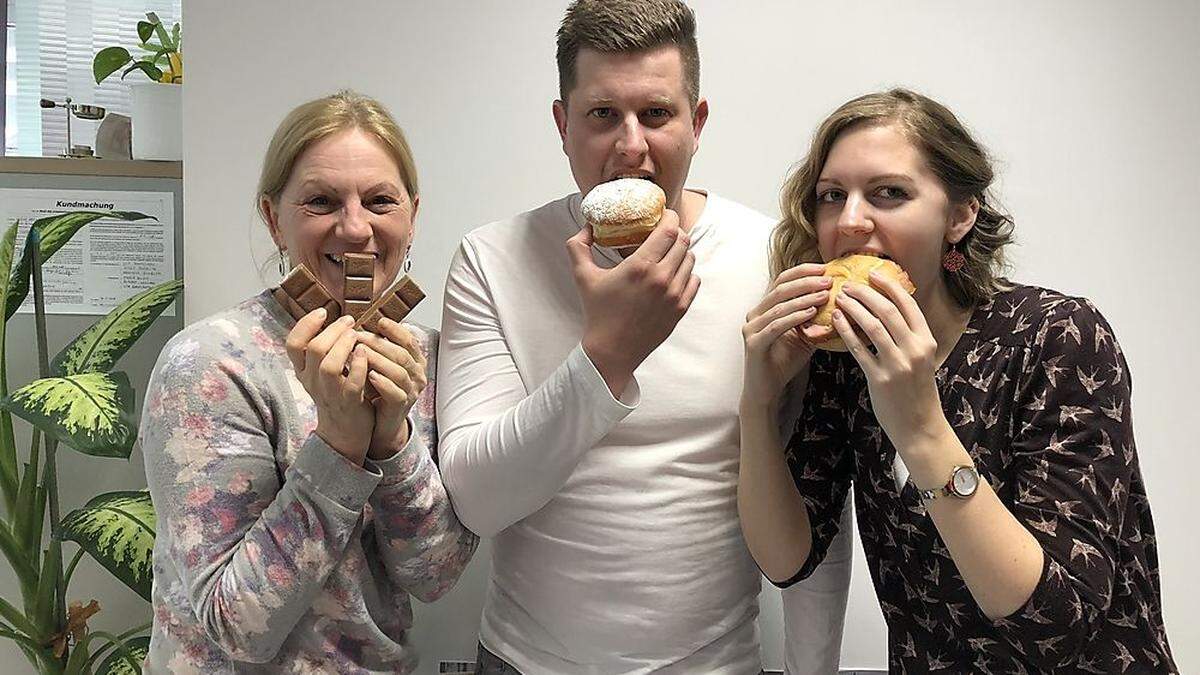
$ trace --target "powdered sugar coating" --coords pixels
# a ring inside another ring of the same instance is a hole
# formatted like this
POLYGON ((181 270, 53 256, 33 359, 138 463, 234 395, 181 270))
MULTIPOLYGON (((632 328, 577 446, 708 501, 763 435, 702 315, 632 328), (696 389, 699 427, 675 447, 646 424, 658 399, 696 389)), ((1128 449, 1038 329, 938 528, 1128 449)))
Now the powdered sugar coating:
POLYGON ((637 178, 623 178, 598 184, 582 199, 581 210, 588 222, 594 225, 598 223, 610 223, 641 219, 655 214, 655 222, 665 203, 665 194, 659 186, 649 180, 637 178))

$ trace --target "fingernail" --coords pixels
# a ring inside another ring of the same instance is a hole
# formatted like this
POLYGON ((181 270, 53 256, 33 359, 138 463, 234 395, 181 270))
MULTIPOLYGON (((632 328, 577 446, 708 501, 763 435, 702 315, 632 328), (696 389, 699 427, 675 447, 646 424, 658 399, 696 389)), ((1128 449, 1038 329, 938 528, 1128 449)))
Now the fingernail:
POLYGON ((320 318, 324 319, 327 315, 327 311, 324 307, 320 307, 316 310, 319 314, 320 318))
POLYGON ((834 319, 839 319, 839 320, 843 318, 843 314, 840 310, 836 310, 836 308, 832 314, 832 315, 834 319))
POLYGON ((337 320, 344 325, 353 325, 355 319, 350 315, 343 315, 337 320))

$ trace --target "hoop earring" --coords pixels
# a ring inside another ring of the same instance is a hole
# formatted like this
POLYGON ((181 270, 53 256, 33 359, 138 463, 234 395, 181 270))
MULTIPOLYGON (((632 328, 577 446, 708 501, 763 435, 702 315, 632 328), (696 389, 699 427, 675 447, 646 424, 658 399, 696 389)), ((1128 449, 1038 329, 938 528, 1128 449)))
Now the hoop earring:
POLYGON ((952 244, 943 257, 941 262, 943 267, 947 272, 956 273, 960 271, 966 264, 966 258, 958 249, 956 244, 952 244))
POLYGON ((281 278, 286 277, 289 270, 285 253, 285 249, 279 247, 279 255, 278 268, 281 278))

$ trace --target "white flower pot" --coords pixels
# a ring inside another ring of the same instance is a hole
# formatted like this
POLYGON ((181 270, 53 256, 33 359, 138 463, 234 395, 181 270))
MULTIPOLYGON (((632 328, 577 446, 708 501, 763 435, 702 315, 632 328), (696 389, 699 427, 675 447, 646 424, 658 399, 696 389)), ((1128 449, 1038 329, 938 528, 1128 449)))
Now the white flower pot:
POLYGON ((131 82, 132 106, 132 159, 165 160, 182 160, 182 85, 151 82, 131 82))

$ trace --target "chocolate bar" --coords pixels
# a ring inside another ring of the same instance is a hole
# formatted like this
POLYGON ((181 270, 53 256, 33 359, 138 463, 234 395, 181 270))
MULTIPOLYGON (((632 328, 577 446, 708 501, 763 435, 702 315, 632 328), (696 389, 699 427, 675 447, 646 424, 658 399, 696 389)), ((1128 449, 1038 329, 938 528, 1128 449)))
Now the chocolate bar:
POLYGON ((298 320, 319 307, 325 307, 327 312, 326 325, 340 317, 341 309, 328 291, 304 265, 299 265, 290 272, 272 292, 275 298, 294 319, 298 320))
POLYGON ((374 272, 375 254, 353 253, 343 253, 343 305, 345 313, 354 317, 357 321, 366 313, 371 306, 374 295, 374 272))
POLYGON ((380 317, 384 316, 399 323, 419 302, 425 298, 425 294, 411 277, 405 275, 398 282, 376 299, 356 321, 355 328, 363 328, 377 334, 379 329, 378 325, 380 317))

